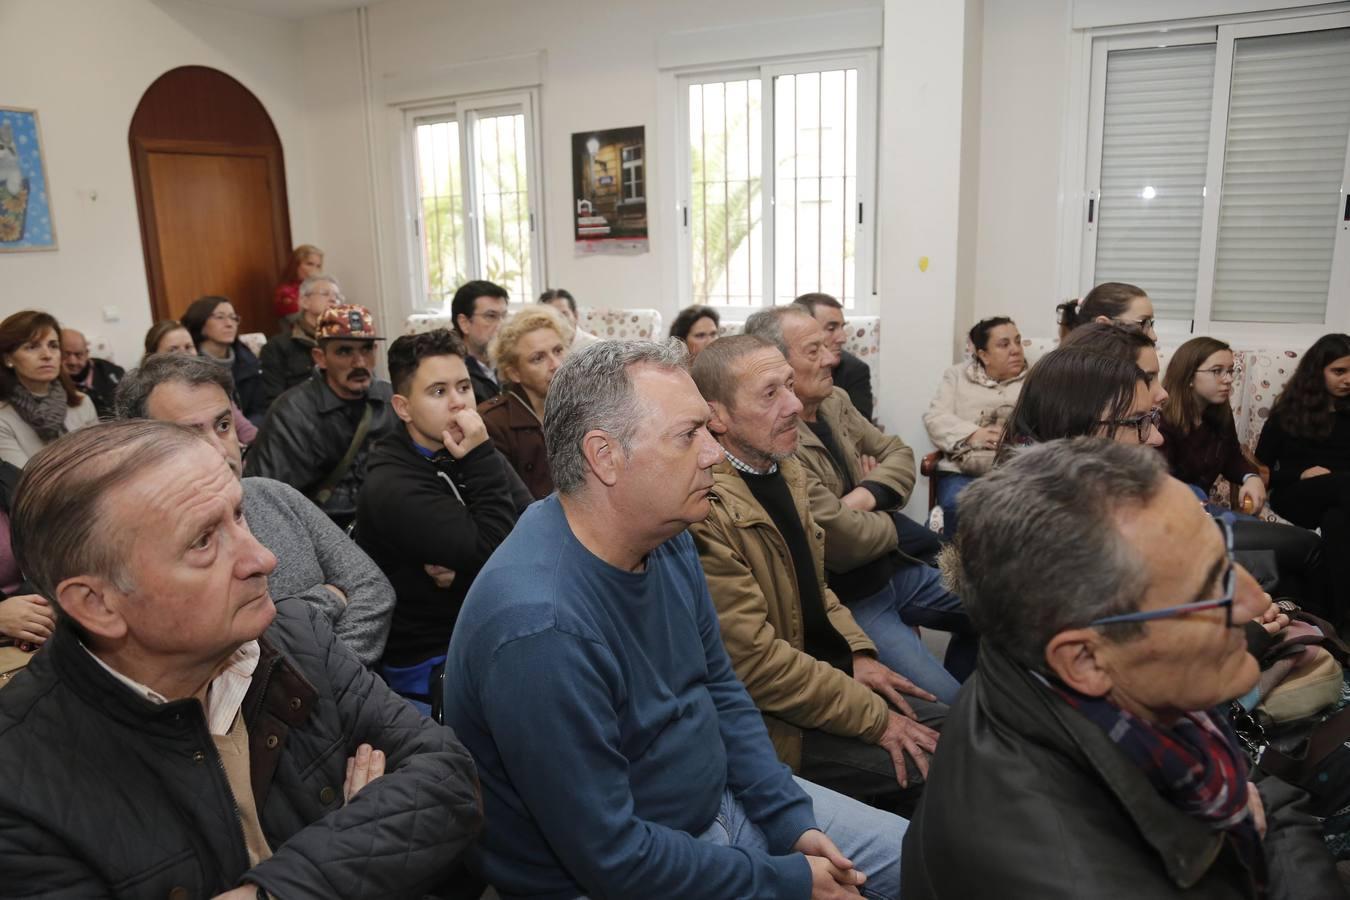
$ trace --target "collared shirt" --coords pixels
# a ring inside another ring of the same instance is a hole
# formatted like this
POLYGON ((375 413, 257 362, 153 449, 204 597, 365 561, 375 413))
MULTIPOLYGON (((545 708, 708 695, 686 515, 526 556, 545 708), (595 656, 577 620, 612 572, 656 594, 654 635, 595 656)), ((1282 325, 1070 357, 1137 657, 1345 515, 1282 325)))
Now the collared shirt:
MULTIPOLYGON (((204 710, 210 734, 220 736, 228 734, 249 688, 260 657, 260 648, 257 640, 251 640, 240 646, 232 655, 223 671, 213 679, 208 688, 204 710)), ((122 674, 84 647, 94 660, 115 678, 145 700, 157 705, 168 703, 168 699, 151 688, 122 674)))
POLYGON ((726 458, 731 465, 739 471, 753 475, 770 475, 778 471, 778 465, 775 461, 767 470, 761 471, 740 460, 724 447, 723 451, 726 458))

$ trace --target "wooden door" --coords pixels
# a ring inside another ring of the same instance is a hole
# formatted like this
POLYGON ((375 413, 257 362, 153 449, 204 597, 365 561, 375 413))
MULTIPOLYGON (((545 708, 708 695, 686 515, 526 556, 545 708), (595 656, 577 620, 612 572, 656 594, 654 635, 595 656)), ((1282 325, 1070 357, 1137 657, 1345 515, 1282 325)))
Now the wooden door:
POLYGON ((291 249, 282 151, 270 118, 254 96, 226 74, 203 67, 184 67, 163 75, 146 92, 132 122, 130 140, 152 309, 155 319, 178 318, 193 300, 208 293, 228 297, 242 318, 241 332, 273 332, 277 325, 272 309, 272 296, 291 249))

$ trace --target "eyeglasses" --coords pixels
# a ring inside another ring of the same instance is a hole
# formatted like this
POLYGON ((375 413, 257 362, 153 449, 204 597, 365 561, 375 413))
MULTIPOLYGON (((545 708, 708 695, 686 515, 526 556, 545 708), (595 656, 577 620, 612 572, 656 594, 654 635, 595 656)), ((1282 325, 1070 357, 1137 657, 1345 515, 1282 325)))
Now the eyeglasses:
POLYGON ((229 321, 237 324, 241 321, 241 317, 236 314, 213 313, 209 318, 221 321, 229 321))
POLYGON ((1217 380, 1225 378, 1231 380, 1235 378, 1235 368, 1229 367, 1214 366, 1209 368, 1197 369, 1197 374, 1202 373, 1209 375, 1217 380))
POLYGON ((1157 319, 1151 318, 1145 318, 1137 321, 1131 321, 1119 319, 1112 320, 1114 324, 1125 326, 1129 328, 1137 329, 1141 332, 1147 332, 1153 329, 1157 319))
POLYGON ((1112 420, 1100 420, 1099 424, 1116 428, 1125 427, 1134 427, 1137 431, 1139 443, 1145 443, 1153 428, 1157 428, 1161 418, 1161 410, 1155 409, 1149 412, 1127 418, 1112 420))
POLYGON ((1223 596, 1216 599, 1199 601, 1146 611, 1142 611, 1099 618, 1088 623, 1087 627, 1097 627, 1106 625, 1150 621, 1187 615, 1194 612, 1221 608, 1225 610, 1225 624, 1228 629, 1233 627, 1232 613, 1236 589, 1237 569, 1233 560, 1233 533, 1230 525, 1222 519, 1214 519, 1223 534, 1228 565, 1223 580, 1223 596))
POLYGON ((501 321, 505 315, 504 313, 496 310, 476 312, 470 318, 482 318, 489 322, 501 321))

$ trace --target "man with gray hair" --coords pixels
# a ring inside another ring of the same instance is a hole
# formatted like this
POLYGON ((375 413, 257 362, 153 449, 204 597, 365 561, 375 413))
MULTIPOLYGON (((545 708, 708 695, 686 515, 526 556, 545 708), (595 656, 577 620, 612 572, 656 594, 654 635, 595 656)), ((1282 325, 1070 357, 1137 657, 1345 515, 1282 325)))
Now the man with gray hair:
POLYGON ((709 515, 710 467, 723 456, 707 429, 709 410, 684 368, 685 350, 676 343, 606 341, 569 356, 550 386, 543 425, 557 493, 531 505, 473 583, 451 639, 446 669, 445 714, 481 765, 487 827, 480 845, 485 876, 503 895, 567 897, 844 897, 864 886, 869 896, 896 897, 899 891, 898 841, 905 820, 794 778, 775 756, 761 717, 732 669, 688 526, 709 515))
POLYGON ((1083 437, 1024 449, 961 494, 955 546, 944 559, 983 638, 977 672, 949 717, 921 805, 904 840, 904 897, 916 900, 969 900, 973 898, 1282 897, 1301 898, 1343 896, 1317 821, 1300 809, 1307 796, 1272 776, 1252 784, 1248 762, 1219 706, 1250 691, 1260 675, 1242 628, 1270 605, 1254 579, 1233 561, 1231 531, 1207 516, 1185 484, 1167 476, 1162 457, 1152 449, 1083 437))
POLYGON ((248 531, 240 482, 218 452, 191 429, 165 422, 134 420, 92 425, 47 446, 27 464, 14 507, 16 555, 26 573, 60 612, 56 633, 0 695, 0 847, 7 896, 190 897, 223 900, 419 897, 444 882, 481 823, 473 761, 450 730, 418 715, 338 642, 320 612, 295 599, 274 603, 267 582, 277 560, 248 531))
POLYGON ((269 339, 260 354, 264 400, 268 407, 286 390, 306 381, 314 371, 313 351, 317 345, 315 336, 319 320, 325 310, 344 302, 338 282, 333 276, 320 274, 308 277, 300 284, 298 299, 300 313, 289 322, 283 321, 281 331, 269 339))
MULTIPOLYGON (((309 500, 289 485, 265 477, 242 478, 245 516, 253 533, 280 561, 268 580, 274 597, 299 597, 324 612, 335 632, 365 665, 373 665, 381 657, 390 629, 395 599, 393 588, 374 562, 309 500)), ((198 431, 217 451, 237 478, 242 472, 241 450, 231 415, 232 380, 228 371, 199 357, 174 354, 151 355, 142 366, 126 375, 117 392, 117 417, 123 419, 155 419, 177 423, 198 431)))

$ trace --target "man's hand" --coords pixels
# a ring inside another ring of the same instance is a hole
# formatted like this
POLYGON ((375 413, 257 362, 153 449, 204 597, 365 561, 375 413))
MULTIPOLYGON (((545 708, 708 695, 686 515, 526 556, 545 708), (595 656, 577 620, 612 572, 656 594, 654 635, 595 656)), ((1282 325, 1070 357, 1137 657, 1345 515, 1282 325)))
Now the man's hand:
POLYGON ((478 446, 489 439, 486 427, 476 410, 462 409, 453 414, 450 427, 442 433, 443 444, 455 460, 461 459, 478 446), (455 433, 461 435, 457 440, 455 433))
POLYGON ((1267 822, 1263 802, 1254 783, 1248 781, 1248 807, 1252 813, 1253 821, 1259 836, 1263 841, 1267 830, 1267 822))
POLYGON ((865 882, 865 875, 853 868, 853 863, 842 855, 831 839, 818 829, 809 829, 802 834, 793 846, 793 850, 804 854, 812 870, 812 900, 856 896, 860 895, 857 887, 865 882))
POLYGON ((344 803, 349 803, 358 792, 385 773, 386 758, 382 751, 374 750, 370 744, 364 743, 358 746, 355 757, 349 757, 347 761, 346 776, 343 788, 344 803))
POLYGON ((938 732, 912 719, 890 712, 886 729, 877 743, 889 752, 892 758, 898 783, 903 787, 908 786, 905 756, 912 758, 921 775, 926 779, 928 771, 928 754, 935 751, 938 743, 938 732))
POLYGON ((1262 614, 1255 619, 1269 634, 1275 635, 1289 625, 1290 618, 1278 605, 1273 602, 1267 593, 1266 597, 1268 604, 1262 614))
POLYGON ((337 597, 345 607, 349 601, 345 593, 339 588, 330 584, 324 584, 323 586, 337 597))
POLYGON ((1265 507, 1267 500, 1267 493, 1265 485, 1259 476, 1245 478, 1239 490, 1239 510, 1252 515, 1257 515, 1265 507))
POLYGON ((456 574, 454 570, 433 564, 425 564, 423 567, 427 575, 432 578, 437 587, 443 589, 449 589, 453 583, 456 574))
POLYGON ((859 462, 862 475, 865 479, 877 466, 878 462, 876 458, 867 454, 860 454, 859 462))
POLYGON ((853 653, 853 678, 875 691, 906 716, 914 719, 914 712, 902 695, 906 694, 935 702, 937 697, 920 688, 908 679, 890 669, 873 657, 865 653, 853 653))
POLYGON ((870 491, 860 485, 841 498, 841 505, 854 510, 867 512, 876 510, 876 498, 870 491))
POLYGON ((966 443, 974 449, 992 449, 996 447, 1002 436, 1002 429, 991 426, 982 426, 966 438, 966 443))
POLYGON ((52 608, 46 599, 39 595, 31 594, 13 596, 0 602, 0 633, 17 641, 24 641, 40 646, 50 637, 55 626, 55 618, 52 608))
POLYGON ((1303 471, 1300 475, 1300 479, 1304 480, 1325 475, 1332 474, 1330 469, 1320 466, 1313 466, 1303 471))

